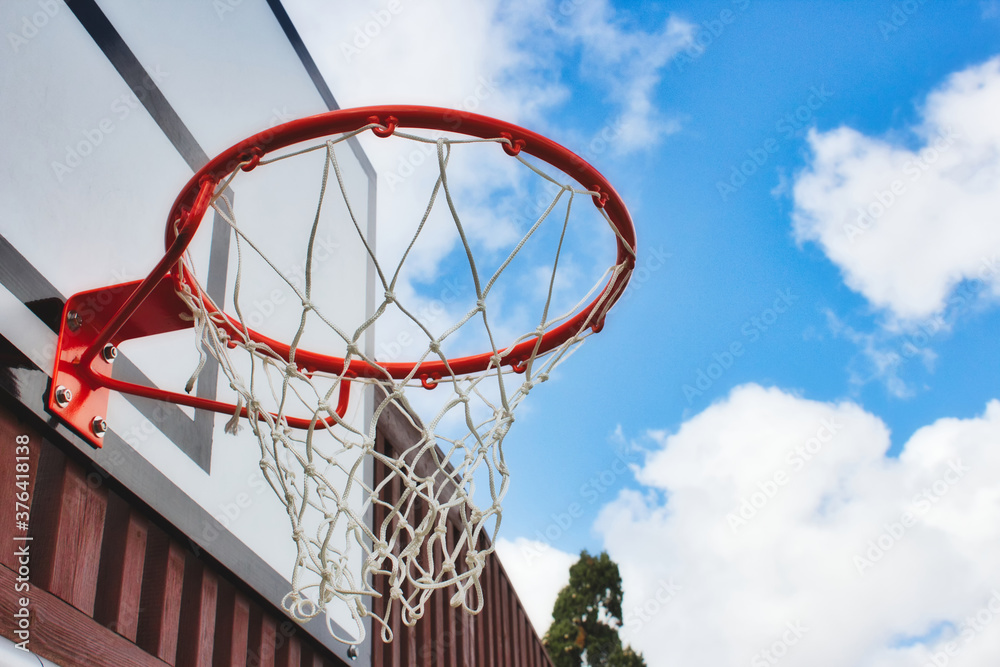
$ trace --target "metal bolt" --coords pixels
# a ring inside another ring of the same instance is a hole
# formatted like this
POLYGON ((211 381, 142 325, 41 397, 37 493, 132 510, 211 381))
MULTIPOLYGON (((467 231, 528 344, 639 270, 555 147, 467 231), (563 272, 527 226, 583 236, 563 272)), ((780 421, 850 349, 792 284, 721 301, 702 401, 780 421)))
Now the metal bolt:
POLYGON ((56 387, 55 396, 56 404, 60 407, 65 408, 72 400, 73 394, 71 390, 64 386, 61 385, 56 387))
POLYGON ((102 438, 108 429, 106 421, 100 416, 93 417, 91 424, 91 428, 94 435, 102 438))
POLYGON ((105 361, 109 363, 113 363, 118 353, 116 347, 111 344, 106 344, 102 351, 102 356, 105 361))
POLYGON ((83 323, 83 319, 79 312, 75 311, 69 311, 67 314, 67 323, 68 327, 71 331, 75 331, 79 330, 83 323))
POLYGON ((350 659, 356 660, 358 656, 358 652, 356 647, 352 645, 348 647, 347 654, 350 659))

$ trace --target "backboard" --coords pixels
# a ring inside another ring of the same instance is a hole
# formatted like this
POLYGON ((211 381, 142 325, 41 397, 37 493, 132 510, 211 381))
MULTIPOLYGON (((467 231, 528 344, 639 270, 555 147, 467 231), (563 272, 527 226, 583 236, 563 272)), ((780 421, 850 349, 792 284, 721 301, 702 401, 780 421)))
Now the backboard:
MULTIPOLYGON (((4 356, 0 389, 59 430, 87 456, 186 534, 195 550, 204 550, 280 609, 295 555, 287 514, 261 474, 259 445, 248 429, 236 436, 223 433, 227 417, 125 395, 112 395, 103 447, 96 450, 45 411, 45 385, 53 370, 56 335, 66 298, 78 292, 143 278, 163 255, 164 220, 174 199, 196 169, 229 146, 272 125, 336 108, 336 102, 278 0, 150 3, 121 0, 16 0, 0 4, 0 23, 7 34, 0 55, 0 125, 5 145, 0 171, 0 198, 6 207, 0 222, 0 333, 4 356)), ((200 361, 188 330, 123 345, 115 364, 115 377, 175 390, 182 388, 200 361)), ((372 307, 372 277, 361 261, 360 242, 320 232, 314 256, 320 279, 350 286, 329 309, 361 320, 372 307)), ((236 248, 230 228, 216 215, 190 252, 203 284, 217 302, 229 304, 235 279, 236 248)), ((374 245, 375 173, 357 142, 351 141, 339 157, 354 211, 374 245)), ((275 285, 248 280, 243 302, 247 321, 267 334, 299 306, 275 285)), ((307 233, 316 199, 284 192, 283 213, 262 219, 289 237, 307 233)), ((225 395, 216 365, 210 360, 198 375, 194 393, 211 399, 225 395)), ((324 622, 316 618, 305 627, 312 636, 346 660, 348 647, 332 639, 324 622)), ((368 423, 373 397, 361 393, 353 396, 346 419, 352 423, 368 423)), ((289 276, 301 274, 302 246, 294 245, 287 256, 273 257, 289 276)), ((282 175, 287 187, 315 191, 315 170, 282 175)), ((230 197, 268 213, 268 202, 234 184, 230 197)), ((371 631, 357 653, 354 664, 369 664, 371 631)), ((345 636, 357 631, 333 608, 331 618, 345 636)), ((364 342, 373 348, 373 333, 364 342)))

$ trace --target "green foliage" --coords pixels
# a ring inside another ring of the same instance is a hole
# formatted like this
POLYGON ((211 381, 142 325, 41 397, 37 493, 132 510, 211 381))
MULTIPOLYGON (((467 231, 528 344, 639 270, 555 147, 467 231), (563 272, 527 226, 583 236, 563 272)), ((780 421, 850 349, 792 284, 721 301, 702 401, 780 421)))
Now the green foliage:
POLYGON ((647 667, 641 655, 622 645, 617 630, 622 621, 622 584, 617 564, 604 552, 595 558, 584 549, 579 559, 570 569, 570 583, 560 591, 553 609, 553 622, 544 639, 549 654, 556 667, 580 667, 585 664, 591 667, 647 667))

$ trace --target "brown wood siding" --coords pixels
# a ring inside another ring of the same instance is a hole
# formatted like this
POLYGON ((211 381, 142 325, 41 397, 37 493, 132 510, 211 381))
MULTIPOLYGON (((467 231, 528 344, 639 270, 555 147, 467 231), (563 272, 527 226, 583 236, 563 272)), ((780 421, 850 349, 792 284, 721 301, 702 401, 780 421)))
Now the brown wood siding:
MULTIPOLYGON (((488 557, 481 581, 484 600, 484 609, 476 616, 469 615, 460 607, 451 607, 450 600, 453 590, 436 591, 428 603, 425 615, 411 628, 400 623, 398 607, 389 619, 395 638, 392 646, 374 653, 373 667, 395 667, 399 665, 431 665, 438 667, 552 667, 551 662, 520 601, 499 559, 495 554, 488 557), (401 663, 399 657, 416 656, 401 663)), ((394 457, 415 441, 416 435, 408 421, 397 415, 388 414, 380 424, 376 446, 379 452, 394 457)), ((455 544, 460 536, 461 526, 454 515, 450 517, 449 544, 455 544)), ((400 485, 391 480, 386 488, 391 489, 389 503, 399 499, 400 485)), ((385 479, 386 468, 379 464, 374 470, 376 486, 385 479)), ((388 587, 384 576, 376 582, 381 595, 388 595, 388 587)), ((376 508, 376 527, 385 520, 385 509, 376 508)), ((384 613, 384 606, 377 600, 373 610, 384 613)), ((489 543, 484 536, 477 547, 481 549, 489 543)))
MULTIPOLYGON (((20 421, 8 407, 0 403, 0 488, 8 500, 15 498, 14 442, 17 435, 29 435, 30 457, 30 591, 17 593, 18 562, 13 548, 0 550, 0 634, 17 643, 14 613, 21 595, 30 598, 30 650, 59 664, 104 667, 190 666, 271 667, 277 664, 292 667, 344 667, 344 663, 305 634, 279 611, 210 559, 191 552, 153 512, 120 494, 112 481, 50 442, 31 424, 20 421)), ((12 511, 0 518, 0 536, 8 546, 25 533, 17 530, 12 511)))
MULTIPOLYGON (((170 525, 74 453, 70 445, 47 441, 34 425, 20 421, 6 405, 0 404, 0 476, 0 487, 10 499, 16 494, 13 444, 17 435, 26 434, 30 437, 31 636, 30 649, 55 662, 69 665, 120 666, 200 665, 252 667, 345 667, 343 662, 296 627, 282 613, 206 555, 193 553, 170 525)), ((477 617, 451 606, 449 591, 432 594, 425 615, 412 628, 402 624, 398 603, 389 621, 395 641, 384 644, 379 624, 373 623, 372 666, 381 667, 420 665, 439 667, 552 665, 497 556, 488 557, 482 580, 484 608, 477 617)), ((0 634, 16 642, 14 618, 19 593, 15 593, 18 563, 12 549, 0 549, 0 634)), ((412 441, 404 420, 391 419, 380 425, 377 447, 386 454, 412 441)), ((0 539, 11 545, 19 535, 12 511, 0 516, 0 539)), ((391 502, 399 498, 403 486, 394 480, 386 486, 391 502)), ((385 508, 375 506, 373 514, 377 533, 386 518, 385 508)), ((451 545, 460 537, 460 525, 453 520, 448 534, 451 545)), ((375 465, 375 484, 385 478, 384 466, 375 465)), ((383 613, 385 601, 373 600, 374 613, 383 613)))

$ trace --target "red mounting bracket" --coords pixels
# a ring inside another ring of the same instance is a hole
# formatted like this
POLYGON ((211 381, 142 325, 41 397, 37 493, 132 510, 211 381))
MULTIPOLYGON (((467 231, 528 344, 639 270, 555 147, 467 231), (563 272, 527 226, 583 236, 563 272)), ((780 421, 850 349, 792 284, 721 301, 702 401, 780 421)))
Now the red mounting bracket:
MULTIPOLYGON (((193 326, 192 321, 181 319, 180 314, 191 312, 177 294, 175 277, 167 272, 136 307, 133 298, 147 281, 130 282, 76 294, 67 301, 61 324, 52 384, 49 394, 49 409, 98 449, 108 427, 106 420, 110 390, 233 415, 237 410, 236 405, 123 381, 112 378, 112 368, 118 345, 127 340, 169 332, 193 326), (135 306, 119 328, 108 336, 109 329, 124 310, 135 306)), ((342 381, 336 413, 342 419, 348 407, 350 382, 342 381)), ((286 418, 290 426, 309 429, 312 419, 286 418)), ((243 407, 240 414, 246 418, 247 410, 243 407)), ((325 423, 333 424, 331 416, 325 423)))

